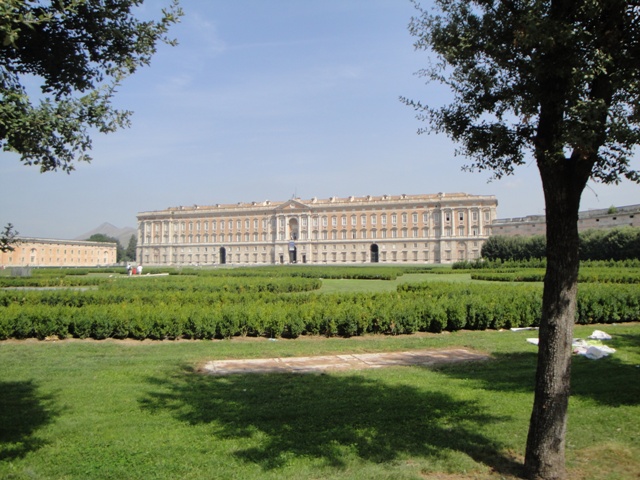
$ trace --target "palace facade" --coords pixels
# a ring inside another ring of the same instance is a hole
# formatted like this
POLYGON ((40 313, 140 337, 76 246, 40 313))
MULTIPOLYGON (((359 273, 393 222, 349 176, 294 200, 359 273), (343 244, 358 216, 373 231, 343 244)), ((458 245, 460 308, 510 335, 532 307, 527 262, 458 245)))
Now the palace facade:
POLYGON ((176 207, 158 211, 142 212, 137 215, 138 225, 137 261, 147 265, 196 265, 203 266, 293 264, 446 263, 479 258, 482 245, 489 235, 491 222, 496 218, 497 199, 493 196, 481 196, 462 193, 423 195, 392 195, 302 200, 298 198, 279 202, 270 201, 207 206, 176 207))
POLYGON ((112 243, 86 241, 60 240, 21 237, 12 246, 14 251, 0 252, 0 266, 5 267, 91 267, 112 265, 116 264, 116 245, 112 243))

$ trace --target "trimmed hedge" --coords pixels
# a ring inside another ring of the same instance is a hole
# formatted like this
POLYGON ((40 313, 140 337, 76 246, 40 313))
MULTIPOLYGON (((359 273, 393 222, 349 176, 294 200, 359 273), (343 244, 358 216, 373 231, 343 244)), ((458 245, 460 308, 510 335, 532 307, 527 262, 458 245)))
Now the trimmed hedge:
MULTIPOLYGON (((162 339, 189 338, 201 339, 226 338, 242 335, 279 337, 295 337, 309 334, 351 336, 369 333, 403 334, 421 331, 438 332, 446 330, 502 328, 535 326, 539 323, 542 290, 540 285, 489 284, 485 285, 430 282, 416 285, 402 285, 395 293, 321 295, 313 293, 283 293, 263 292, 247 294, 189 292, 172 295, 150 291, 147 295, 128 296, 121 293, 108 292, 111 303, 95 302, 96 296, 106 292, 40 292, 46 301, 26 297, 0 303, 0 339, 12 338, 49 337, 162 339)), ((585 284, 579 287, 577 321, 583 324, 640 321, 640 289, 633 285, 585 284)))

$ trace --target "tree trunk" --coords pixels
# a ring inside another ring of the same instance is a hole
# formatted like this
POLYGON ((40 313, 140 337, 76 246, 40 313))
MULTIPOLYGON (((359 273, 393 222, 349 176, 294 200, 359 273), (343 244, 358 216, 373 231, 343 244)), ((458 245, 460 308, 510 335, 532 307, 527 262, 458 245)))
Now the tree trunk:
POLYGON ((547 231, 547 268, 544 284, 542 314, 539 332, 539 345, 534 402, 530 423, 525 459, 525 468, 530 479, 565 479, 565 442, 570 384, 573 326, 576 314, 579 255, 578 214, 581 194, 586 184, 588 176, 577 174, 574 162, 565 158, 545 163, 538 162, 545 196, 547 231))

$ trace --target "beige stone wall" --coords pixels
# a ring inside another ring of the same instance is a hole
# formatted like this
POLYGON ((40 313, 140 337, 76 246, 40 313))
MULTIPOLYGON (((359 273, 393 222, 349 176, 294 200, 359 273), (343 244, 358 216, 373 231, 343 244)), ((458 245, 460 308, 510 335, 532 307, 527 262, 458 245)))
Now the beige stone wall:
MULTIPOLYGON (((580 232, 591 229, 604 229, 627 226, 640 227, 640 205, 631 205, 612 208, 586 211, 579 213, 578 227, 580 232)), ((545 235, 546 231, 546 220, 544 215, 532 216, 514 218, 498 219, 494 221, 490 228, 491 235, 518 236, 545 235)))
POLYGON ((116 264, 116 248, 115 244, 96 242, 27 238, 20 238, 14 246, 14 251, 0 253, 0 266, 5 267, 30 266, 35 267, 91 267, 112 265, 116 264))
POLYGON ((138 241, 137 260, 143 264, 158 265, 257 265, 299 263, 323 264, 404 263, 446 263, 479 257, 482 244, 488 237, 488 227, 496 216, 497 201, 494 196, 477 196, 461 193, 453 194, 377 196, 301 200, 297 199, 281 202, 257 202, 228 205, 177 207, 159 211, 139 213, 138 218, 138 241))

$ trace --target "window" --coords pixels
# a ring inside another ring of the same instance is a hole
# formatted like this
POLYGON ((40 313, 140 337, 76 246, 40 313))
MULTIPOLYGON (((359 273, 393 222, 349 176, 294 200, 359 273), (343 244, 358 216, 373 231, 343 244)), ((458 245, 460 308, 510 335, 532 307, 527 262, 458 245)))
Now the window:
POLYGON ((391 216, 391 221, 392 225, 396 225, 397 223, 397 215, 398 214, 394 213, 391 216))
POLYGON ((418 221, 418 215, 417 213, 413 213, 412 216, 412 221, 413 223, 417 223, 418 221))
POLYGON ((362 226, 366 226, 366 218, 367 218, 365 214, 362 214, 361 217, 361 224, 362 226))
POLYGON ((336 216, 332 216, 331 219, 332 227, 336 227, 337 225, 337 218, 336 216))
POLYGON ((351 218, 351 224, 352 226, 356 226, 357 224, 357 217, 356 215, 352 215, 351 218))
POLYGON ((464 221, 464 213, 463 211, 459 211, 458 213, 458 217, 460 222, 464 221))
POLYGON ((249 219, 245 219, 245 230, 248 230, 250 227, 250 221, 249 219))
POLYGON ((324 216, 322 218, 322 225, 323 227, 327 227, 328 225, 327 218, 328 217, 324 216))
POLYGON ((472 220, 477 221, 478 217, 478 213, 477 211, 473 211, 472 214, 472 220))
POLYGON ((258 219, 254 219, 253 222, 253 226, 254 230, 257 230, 258 228, 258 219))
POLYGON ((342 215, 341 220, 341 225, 346 227, 347 223, 346 215, 342 215))
POLYGON ((220 229, 223 230, 225 229, 225 220, 221 220, 220 223, 220 229))
POLYGON ((239 230, 241 229, 242 224, 241 220, 237 220, 236 223, 236 229, 239 230))
POLYGON ((372 214, 370 219, 371 221, 371 225, 376 225, 377 223, 377 216, 374 214, 372 214))
POLYGON ((416 227, 415 226, 412 230, 412 234, 413 238, 417 238, 418 236, 418 228, 416 227))
POLYGON ((459 228, 458 226, 458 235, 460 236, 464 236, 465 232, 464 226, 460 226, 459 228))
POLYGON ((307 217, 302 217, 301 222, 303 227, 307 227, 308 222, 307 221, 307 217))
POLYGON ((445 215, 445 222, 450 222, 451 220, 451 216, 450 212, 446 212, 445 215))
POLYGON ((382 214, 384 215, 381 215, 381 223, 382 225, 386 225, 387 223, 387 218, 386 214, 382 214))
POLYGON ((405 224, 407 223, 408 216, 406 212, 404 213, 402 213, 402 223, 405 224))

